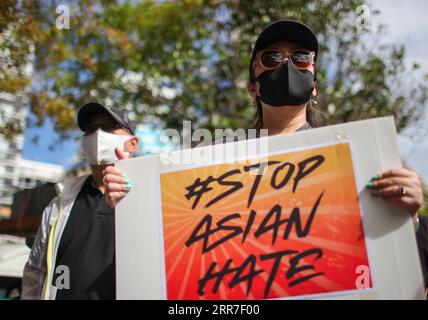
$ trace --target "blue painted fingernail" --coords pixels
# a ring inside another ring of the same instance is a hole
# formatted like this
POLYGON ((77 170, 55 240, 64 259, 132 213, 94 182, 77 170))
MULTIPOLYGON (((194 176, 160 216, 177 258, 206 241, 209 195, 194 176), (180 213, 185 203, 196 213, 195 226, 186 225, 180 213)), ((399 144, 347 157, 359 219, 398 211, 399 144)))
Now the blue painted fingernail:
POLYGON ((380 176, 376 175, 372 177, 371 180, 371 181, 375 180, 378 180, 380 178, 378 177, 380 176))
POLYGON ((379 193, 379 191, 377 190, 370 190, 370 193, 373 195, 378 195, 379 193))
POLYGON ((366 184, 367 189, 368 188, 372 188, 374 186, 373 182, 370 182, 366 184))
POLYGON ((126 179, 125 179, 124 183, 125 181, 125 188, 127 189, 131 189, 132 187, 132 182, 130 180, 126 179))

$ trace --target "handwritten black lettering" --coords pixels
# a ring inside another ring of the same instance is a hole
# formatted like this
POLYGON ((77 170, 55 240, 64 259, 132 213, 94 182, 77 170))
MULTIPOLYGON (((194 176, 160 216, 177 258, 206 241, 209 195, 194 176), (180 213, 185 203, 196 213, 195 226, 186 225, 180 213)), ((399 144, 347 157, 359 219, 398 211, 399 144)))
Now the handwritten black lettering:
MULTIPOLYGON (((282 189, 292 181, 292 194, 296 192, 302 180, 321 166, 325 159, 323 155, 316 155, 307 158, 297 163, 274 161, 262 162, 234 169, 223 173, 217 177, 209 176, 204 180, 198 178, 190 185, 186 187, 187 192, 184 196, 189 200, 193 200, 192 209, 196 208, 203 196, 219 186, 229 187, 218 194, 205 204, 204 209, 208 208, 231 195, 244 187, 241 176, 253 170, 257 170, 246 200, 248 212, 235 212, 218 219, 209 213, 205 214, 194 228, 185 243, 186 248, 201 242, 202 255, 233 239, 242 236, 241 245, 245 244, 250 237, 258 238, 271 235, 272 247, 276 244, 279 236, 284 240, 288 240, 292 232, 299 238, 305 237, 309 234, 325 191, 321 192, 313 205, 307 219, 303 221, 299 207, 293 207, 288 215, 279 203, 274 204, 266 214, 259 217, 257 211, 251 208, 261 182, 268 166, 274 166, 273 172, 269 179, 269 185, 274 190, 282 189)), ((215 261, 210 264, 204 275, 198 282, 198 294, 202 296, 206 292, 208 283, 214 283, 211 287, 212 293, 217 293, 220 285, 225 282, 232 289, 239 284, 246 283, 245 295, 249 295, 255 278, 263 273, 267 273, 267 278, 263 293, 264 298, 268 297, 272 286, 277 276, 281 275, 288 281, 288 286, 292 287, 324 274, 323 270, 316 270, 316 261, 322 258, 324 252, 319 248, 312 248, 302 252, 281 246, 281 250, 277 250, 259 255, 251 254, 236 265, 231 257, 222 266, 215 261), (285 256, 289 260, 284 273, 278 275, 278 270, 285 256), (271 259, 272 263, 270 270, 263 269, 271 259), (262 267, 256 261, 263 262, 262 267), (310 263, 308 257, 313 257, 310 263)))

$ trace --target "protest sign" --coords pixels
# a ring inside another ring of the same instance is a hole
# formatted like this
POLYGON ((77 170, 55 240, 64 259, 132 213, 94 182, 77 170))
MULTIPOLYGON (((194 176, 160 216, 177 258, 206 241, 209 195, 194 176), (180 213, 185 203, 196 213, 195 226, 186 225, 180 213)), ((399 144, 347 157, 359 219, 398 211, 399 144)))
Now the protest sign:
MULTIPOLYGON (((116 235, 117 283, 118 298, 167 299, 257 299, 322 297, 379 298, 423 298, 422 281, 413 227, 408 216, 398 208, 390 206, 368 194, 363 185, 371 176, 383 170, 401 165, 395 139, 394 123, 390 117, 309 130, 287 135, 264 138, 269 144, 268 154, 246 154, 238 161, 231 161, 231 146, 248 143, 244 141, 229 144, 223 160, 198 163, 165 163, 160 156, 151 156, 122 161, 117 164, 133 182, 134 188, 118 206, 116 215, 117 223, 116 235)), ((211 154, 226 146, 218 145, 205 148, 180 151, 177 159, 185 159, 201 153, 211 154)))

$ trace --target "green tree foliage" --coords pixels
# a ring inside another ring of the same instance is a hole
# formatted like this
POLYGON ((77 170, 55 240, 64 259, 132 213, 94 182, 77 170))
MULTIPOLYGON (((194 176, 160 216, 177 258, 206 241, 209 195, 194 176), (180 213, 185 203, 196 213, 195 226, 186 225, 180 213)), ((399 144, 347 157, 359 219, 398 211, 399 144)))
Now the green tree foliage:
MULTIPOLYGON (((404 67, 405 49, 398 45, 383 45, 374 39, 381 37, 381 30, 365 30, 359 27, 357 7, 365 1, 353 0, 280 0, 276 1, 248 0, 219 1, 211 0, 154 1, 67 1, 70 11, 70 29, 59 29, 54 25, 59 14, 55 12, 56 7, 65 1, 20 0, 2 0, 0 6, 0 49, 3 57, 9 57, 7 65, 3 62, 0 74, 0 90, 14 94, 27 92, 31 110, 37 120, 33 125, 42 125, 46 117, 52 117, 57 132, 65 136, 73 128, 76 111, 84 102, 95 100, 132 111, 138 120, 157 119, 168 128, 181 128, 181 120, 191 120, 194 125, 213 129, 217 127, 250 127, 255 111, 246 91, 250 53, 258 33, 271 21, 285 18, 299 20, 311 26, 318 36, 321 46, 317 66, 318 90, 318 108, 323 115, 322 124, 329 124, 394 114, 398 130, 403 129, 420 115, 427 97, 425 83, 408 81, 412 71, 404 67), (29 61, 33 63, 34 71, 30 76, 22 72, 29 61)), ((375 19, 376 11, 372 7, 371 19, 375 19)), ((11 126, 8 131, 17 129, 11 126)))

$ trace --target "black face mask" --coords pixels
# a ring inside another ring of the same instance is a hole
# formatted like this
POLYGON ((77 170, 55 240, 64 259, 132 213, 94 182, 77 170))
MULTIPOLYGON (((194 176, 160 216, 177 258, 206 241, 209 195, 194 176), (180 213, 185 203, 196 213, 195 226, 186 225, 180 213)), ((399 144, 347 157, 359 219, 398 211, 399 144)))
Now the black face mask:
POLYGON ((308 70, 300 70, 286 60, 281 66, 273 70, 266 71, 259 75, 255 80, 259 82, 260 88, 260 100, 267 104, 274 106, 283 106, 287 105, 296 106, 301 105, 309 101, 314 87, 314 75, 308 70))

